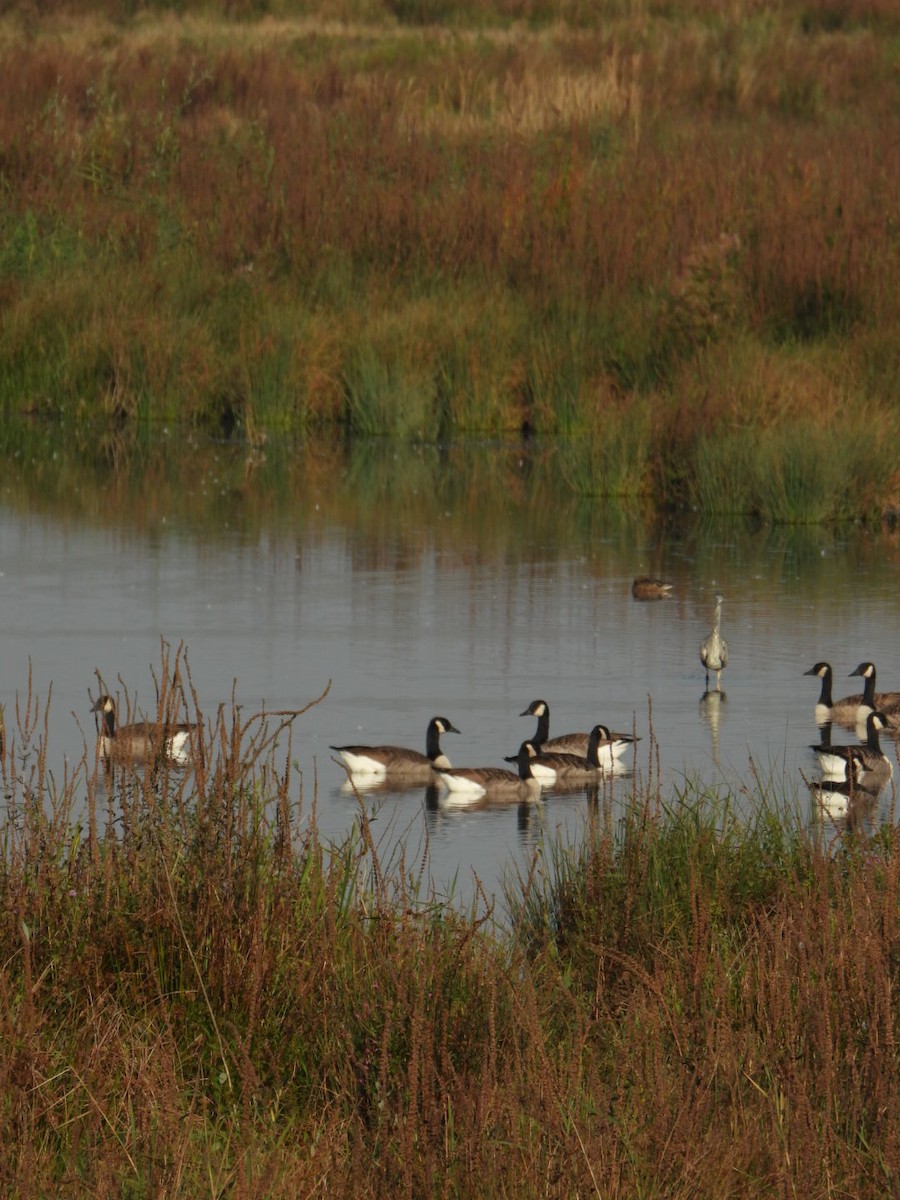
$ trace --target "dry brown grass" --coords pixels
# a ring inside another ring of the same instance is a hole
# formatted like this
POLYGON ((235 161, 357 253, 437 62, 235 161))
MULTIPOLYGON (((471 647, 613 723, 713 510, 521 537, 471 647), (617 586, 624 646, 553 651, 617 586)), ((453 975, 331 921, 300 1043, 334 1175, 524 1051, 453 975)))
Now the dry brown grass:
MULTIPOLYGON (((7 367, 0 399, 7 410, 107 415, 123 421, 176 420, 223 430, 345 423, 355 430, 429 439, 466 429, 586 432, 611 395, 637 408, 658 394, 657 430, 632 474, 664 484, 666 504, 686 501, 694 445, 729 402, 718 395, 698 403, 691 381, 715 347, 733 351, 731 369, 762 360, 795 394, 760 398, 760 410, 783 422, 822 403, 792 367, 799 349, 816 379, 823 345, 850 430, 871 417, 889 427, 897 398, 898 250, 892 214, 900 186, 897 76, 885 36, 895 25, 876 4, 803 5, 687 8, 679 20, 621 4, 599 25, 571 8, 550 25, 531 7, 472 5, 453 29, 395 22, 387 11, 356 11, 344 25, 312 13, 236 23, 188 14, 183 20, 144 14, 124 25, 90 16, 44 17, 27 34, 9 17, 0 38, 0 154, 7 201, 3 224, 0 345, 7 367), (660 414, 678 414, 679 426, 660 427, 660 414)), ((747 377, 735 389, 749 398, 755 381, 747 377)))
MULTIPOLYGON (((891 1194, 900 1116, 897 1042, 898 846, 892 825, 868 842, 851 830, 836 845, 819 845, 751 779, 755 817, 737 822, 725 801, 689 788, 665 802, 648 787, 617 833, 599 809, 582 848, 547 846, 544 863, 510 892, 512 925, 499 929, 482 913, 463 916, 410 884, 410 863, 380 863, 362 810, 357 838, 330 850, 318 844, 292 759, 302 751, 302 719, 223 712, 207 722, 195 770, 97 773, 90 754, 61 785, 46 772, 45 705, 29 689, 18 704, 1 764, 8 808, 3 857, 0 977, 0 1181, 10 1197, 82 1192, 94 1195, 473 1195, 725 1196, 891 1194)), ((185 658, 162 649, 160 714, 180 712, 192 692, 185 658)))

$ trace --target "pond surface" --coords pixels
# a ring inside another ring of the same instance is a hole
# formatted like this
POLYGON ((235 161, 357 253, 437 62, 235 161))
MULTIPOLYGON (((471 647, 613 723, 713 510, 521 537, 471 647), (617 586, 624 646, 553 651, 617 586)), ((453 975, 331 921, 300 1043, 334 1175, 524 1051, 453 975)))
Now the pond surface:
MULTIPOLYGON (((303 805, 327 840, 345 835, 361 805, 329 747, 350 742, 407 744, 423 750, 428 718, 444 714, 462 731, 443 740, 456 766, 497 764, 534 731, 535 720, 518 715, 536 697, 550 702, 552 735, 600 722, 641 736, 629 773, 612 781, 606 799, 624 806, 636 783, 660 771, 665 791, 692 779, 721 790, 751 783, 753 766, 775 798, 795 796, 815 814, 803 777, 816 777, 814 710, 819 682, 803 673, 821 658, 834 664, 836 697, 862 688, 848 673, 863 659, 877 663, 880 689, 900 689, 899 537, 880 528, 754 528, 743 522, 654 521, 599 500, 574 498, 564 485, 553 448, 479 443, 450 448, 269 443, 262 451, 201 443, 183 446, 162 434, 149 443, 81 443, 36 429, 33 443, 10 450, 0 490, 0 697, 9 725, 30 677, 43 699, 52 685, 48 739, 51 767, 76 762, 95 735, 88 691, 96 695, 96 672, 147 711, 153 711, 161 639, 186 646, 193 685, 208 716, 233 696, 249 711, 300 708, 330 686, 329 695, 294 726, 293 751, 303 773, 303 805), (710 629, 717 590, 724 594, 723 629, 731 650, 721 696, 708 699, 697 647, 710 629), (642 603, 631 598, 631 579, 641 573, 660 574, 675 583, 671 600, 642 603)), ((479 888, 491 897, 512 863, 527 867, 544 832, 560 827, 574 837, 589 805, 583 793, 549 794, 537 809, 448 810, 420 789, 362 797, 385 861, 402 835, 412 867, 424 859, 435 887, 468 903, 479 888)), ((872 825, 891 815, 894 790, 888 784, 864 816, 872 825)), ((855 740, 836 728, 835 741, 855 740)))

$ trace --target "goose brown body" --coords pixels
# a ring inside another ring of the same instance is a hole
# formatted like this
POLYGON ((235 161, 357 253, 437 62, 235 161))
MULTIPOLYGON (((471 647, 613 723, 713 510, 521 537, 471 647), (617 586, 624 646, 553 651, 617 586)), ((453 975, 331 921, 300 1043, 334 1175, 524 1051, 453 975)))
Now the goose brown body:
MULTIPOLYGON (((852 718, 847 718, 840 723, 860 726, 864 724, 871 712, 877 711, 882 715, 887 727, 896 728, 900 727, 900 692, 876 692, 876 668, 873 662, 863 662, 851 673, 851 677, 859 676, 864 679, 864 689, 858 706, 852 718)), ((834 720, 841 720, 837 716, 834 720)))
POLYGON ((537 800, 540 796, 541 782, 532 773, 530 764, 536 750, 530 742, 522 742, 517 757, 518 772, 495 766, 467 768, 438 768, 437 773, 450 794, 442 799, 444 803, 457 804, 470 804, 483 798, 506 802, 537 800))
POLYGON ((440 736, 445 733, 459 733, 458 729, 446 717, 436 716, 430 720, 426 730, 426 750, 424 754, 411 748, 389 745, 374 746, 358 745, 330 746, 340 757, 344 766, 351 775, 364 775, 379 778, 394 778, 406 781, 427 783, 433 781, 435 770, 440 767, 451 767, 450 759, 441 751, 440 736))
POLYGON ((864 692, 841 697, 837 702, 833 698, 833 672, 829 662, 819 661, 803 674, 820 678, 821 682, 820 694, 815 707, 815 719, 821 724, 827 721, 836 722, 848 728, 863 728, 869 713, 876 710, 882 713, 888 727, 895 729, 900 728, 900 692, 876 692, 876 668, 872 662, 862 662, 849 676, 864 678, 864 692))
POLYGON ((818 758, 823 773, 829 778, 860 784, 873 778, 885 778, 892 773, 891 763, 881 748, 879 734, 888 727, 885 715, 877 710, 869 713, 866 719, 866 740, 862 744, 846 746, 834 746, 829 743, 811 747, 818 758))
POLYGON ((92 708, 92 712, 101 716, 98 744, 99 755, 106 761, 121 760, 148 762, 161 758, 177 765, 184 765, 189 761, 191 752, 191 739, 197 736, 199 729, 197 724, 142 721, 119 726, 115 703, 109 695, 101 695, 92 708))
POLYGON ((615 744, 609 737, 609 730, 599 723, 590 732, 586 755, 554 751, 539 750, 531 759, 532 773, 546 785, 589 782, 609 772, 623 770, 610 748, 615 744))

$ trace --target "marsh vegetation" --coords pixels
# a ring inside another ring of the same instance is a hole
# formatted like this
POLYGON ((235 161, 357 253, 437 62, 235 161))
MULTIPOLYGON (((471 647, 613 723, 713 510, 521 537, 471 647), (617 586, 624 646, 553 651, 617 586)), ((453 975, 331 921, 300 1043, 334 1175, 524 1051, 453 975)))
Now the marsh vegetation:
POLYGON ((898 138, 897 12, 882 0, 791 0, 784 4, 607 5, 599 17, 579 3, 359 4, 318 5, 140 8, 79 4, 7 13, 0 27, 0 298, 0 405, 6 422, 39 413, 76 425, 93 416, 119 428, 152 421, 258 437, 261 431, 331 429, 433 442, 461 431, 529 431, 563 440, 572 490, 803 522, 893 512, 898 488, 893 453, 898 431, 898 138))
MULTIPOLYGON (((342 4, 122 5, 45 2, 0 18, 0 439, 5 505, 157 534, 170 511, 211 538, 257 532, 282 510, 359 512, 375 528, 387 505, 404 538, 366 542, 361 559, 403 562, 431 543, 403 514, 423 508, 467 535, 460 557, 488 558, 517 538, 552 546, 562 517, 578 547, 596 543, 597 495, 623 499, 603 520, 649 528, 659 509, 684 507, 795 523, 893 515, 898 502, 900 173, 896 6, 886 0, 813 0, 608 4, 530 0, 347 0, 342 4), (458 460, 452 438, 475 431, 498 439, 458 460), (405 443, 401 464, 369 445, 373 435, 405 443), (526 508, 500 520, 508 493, 524 495, 526 508), (188 455, 168 452, 165 437, 190 442, 188 455)), ((49 738, 52 698, 17 680, 0 710, 3 822, 0 886, 0 1182, 10 1197, 515 1196, 883 1196, 896 1193, 900 1131, 897 822, 810 826, 797 803, 749 771, 735 791, 637 776, 622 815, 591 807, 582 838, 544 838, 495 906, 451 904, 428 883, 427 854, 382 853, 364 807, 344 839, 319 836, 316 780, 297 766, 304 717, 248 712, 235 703, 204 713, 186 670, 176 691, 166 655, 157 676, 159 713, 199 721, 203 740, 194 766, 102 769, 88 731, 82 758, 59 765, 49 738)), ((820 539, 792 529, 809 571, 795 591, 829 578, 820 539)), ((859 539, 852 570, 896 559, 897 545, 859 539)), ((690 570, 712 576, 723 558, 700 542, 690 570)), ((778 548, 758 560, 780 572, 778 548)))
POLYGON ((572 1196, 839 1194, 880 1198, 894 1189, 900 1100, 897 1064, 898 844, 893 824, 868 837, 849 822, 836 840, 823 840, 798 819, 795 804, 751 780, 739 819, 729 797, 694 782, 666 797, 652 781, 636 791, 626 818, 614 823, 601 797, 578 844, 551 838, 508 883, 503 910, 449 905, 427 889, 423 861, 380 861, 364 809, 345 841, 325 845, 317 836, 314 805, 293 762, 304 714, 267 717, 224 707, 211 717, 195 710, 187 665, 164 658, 160 674, 160 719, 188 713, 204 727, 194 768, 102 768, 89 741, 83 759, 60 779, 46 769, 46 699, 28 691, 6 719, 0 968, 0 1173, 7 1196, 245 1196, 522 1195, 572 1196))

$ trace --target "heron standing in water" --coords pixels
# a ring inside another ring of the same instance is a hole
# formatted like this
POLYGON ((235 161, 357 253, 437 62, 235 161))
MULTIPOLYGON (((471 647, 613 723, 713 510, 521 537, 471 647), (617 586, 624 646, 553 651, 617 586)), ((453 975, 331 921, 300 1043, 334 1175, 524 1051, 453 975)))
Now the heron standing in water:
POLYGON ((716 604, 713 629, 700 646, 700 659, 706 670, 706 686, 709 687, 709 673, 713 670, 716 674, 716 691, 721 690, 720 683, 721 673, 728 663, 728 645, 721 633, 721 611, 724 598, 721 594, 716 594, 716 604))

